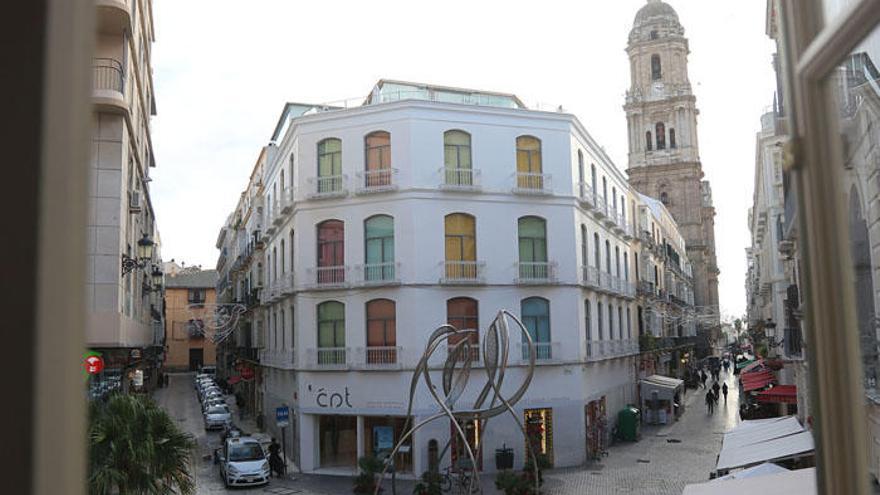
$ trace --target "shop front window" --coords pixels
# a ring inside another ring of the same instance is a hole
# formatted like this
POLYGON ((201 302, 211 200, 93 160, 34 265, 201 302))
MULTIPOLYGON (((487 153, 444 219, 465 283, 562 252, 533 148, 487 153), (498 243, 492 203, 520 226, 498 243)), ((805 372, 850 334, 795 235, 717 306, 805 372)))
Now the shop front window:
POLYGON ((324 468, 331 467, 346 467, 355 468, 357 459, 357 416, 331 415, 319 416, 319 451, 320 467, 324 468))

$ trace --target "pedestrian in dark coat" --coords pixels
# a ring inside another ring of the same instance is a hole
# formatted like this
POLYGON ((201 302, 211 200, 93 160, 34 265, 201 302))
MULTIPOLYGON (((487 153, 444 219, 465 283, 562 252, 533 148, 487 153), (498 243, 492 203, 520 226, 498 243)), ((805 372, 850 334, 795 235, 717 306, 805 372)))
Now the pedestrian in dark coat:
POLYGON ((281 449, 280 445, 275 438, 272 438, 271 444, 268 449, 270 454, 269 458, 270 464, 271 472, 277 473, 277 477, 283 476, 283 471, 284 469, 283 462, 280 455, 281 449))
POLYGON ((720 394, 719 393, 721 387, 720 386, 716 380, 712 387, 712 391, 714 394, 714 398, 715 402, 717 402, 719 398, 720 394))
POLYGON ((728 391, 728 386, 725 382, 722 387, 722 392, 724 396, 724 400, 726 404, 727 401, 728 391))
POLYGON ((705 400, 709 414, 712 414, 714 411, 714 406, 715 402, 714 399, 714 395, 710 389, 706 393, 705 400))
POLYGON ((699 383, 701 387, 705 388, 706 374, 702 371, 704 370, 700 370, 699 375, 699 383))

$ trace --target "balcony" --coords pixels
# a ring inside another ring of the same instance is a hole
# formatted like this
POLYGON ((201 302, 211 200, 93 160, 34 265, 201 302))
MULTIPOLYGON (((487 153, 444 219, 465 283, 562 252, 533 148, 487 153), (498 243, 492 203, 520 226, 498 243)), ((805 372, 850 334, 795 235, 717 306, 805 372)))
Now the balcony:
POLYGON ((120 61, 110 58, 93 58, 92 63, 92 89, 93 103, 98 109, 115 113, 128 113, 128 106, 125 100, 125 75, 123 67, 120 61))
POLYGON ((645 297, 655 297, 657 293, 655 286, 652 282, 644 281, 639 281, 636 289, 637 295, 645 297))
POLYGON ((518 276, 514 282, 524 284, 531 284, 552 283, 556 282, 556 262, 518 262, 518 276))
POLYGON ((589 266, 581 266, 581 284, 596 289, 600 289, 600 276, 599 271, 597 268, 589 266))
POLYGON ((608 214, 608 207, 606 202, 604 198, 598 195, 594 195, 595 200, 594 211, 595 216, 599 219, 605 218, 608 214))
POLYGON ((384 168, 377 170, 363 170, 357 173, 357 187, 355 187, 355 194, 370 194, 397 190, 397 168, 384 168))
POLYGON ((578 198, 581 205, 587 209, 592 209, 596 207, 597 199, 595 191, 589 183, 585 182, 580 182, 577 184, 578 190, 578 198))
POLYGON ((384 263, 374 263, 362 265, 357 265, 355 269, 358 277, 357 282, 362 285, 369 286, 392 285, 401 283, 398 277, 399 267, 400 263, 392 262, 386 262, 384 263))
POLYGON ((792 328, 784 328, 784 351, 786 356, 790 358, 794 358, 798 359, 802 357, 802 342, 801 329, 796 327, 792 328))
POLYGON ((369 346, 365 348, 361 347, 357 348, 355 352, 355 361, 357 366, 373 369, 401 369, 400 359, 402 350, 402 346, 369 346))
POLYGON ((308 269, 308 279, 312 281, 312 288, 340 288, 346 286, 346 274, 349 266, 339 265, 337 266, 316 267, 308 269))
MULTIPOLYGON (((283 215, 290 214, 294 207, 294 189, 290 188, 286 188, 281 194, 278 203, 280 213, 283 215)), ((279 217, 282 215, 278 215, 279 217)))
POLYGON ((481 190, 481 177, 480 170, 469 168, 444 168, 439 169, 441 177, 440 189, 449 191, 468 192, 477 192, 481 190))
POLYGON ((336 176, 313 177, 308 179, 309 187, 308 199, 324 199, 344 197, 349 193, 345 187, 347 179, 347 175, 334 175, 336 176))
POLYGON ((279 290, 280 296, 292 295, 295 291, 295 278, 294 273, 289 273, 284 275, 278 280, 279 290))
POLYGON ((547 195, 552 194, 551 174, 524 172, 516 172, 514 175, 515 183, 511 191, 515 194, 542 195, 547 195))
POLYGON ((295 349, 259 349, 259 358, 260 364, 264 366, 282 369, 294 369, 296 364, 296 354, 295 349))
POLYGON ((95 4, 97 8, 97 30, 100 33, 113 34, 121 34, 127 31, 131 31, 131 0, 96 0, 95 4))
POLYGON ((591 340, 586 342, 586 357, 588 362, 593 362, 638 354, 640 351, 639 341, 634 339, 615 339, 610 340, 601 340, 595 341, 591 340))
POLYGON ((446 261, 441 263, 443 274, 440 279, 440 283, 445 284, 484 284, 483 273, 485 266, 485 262, 479 261, 446 261))
MULTIPOLYGON (((551 361, 559 361, 560 356, 559 343, 557 342, 533 342, 536 354, 536 363, 548 362, 551 361)), ((523 363, 529 363, 529 344, 525 342, 521 342, 521 358, 523 363)))
POLYGON ((307 349, 307 367, 311 369, 321 369, 338 370, 347 368, 347 356, 350 350, 345 347, 320 347, 318 348, 311 348, 307 349))
POLYGON ((603 220, 606 226, 612 227, 616 227, 617 223, 618 215, 616 208, 612 207, 608 207, 606 203, 606 211, 603 220))

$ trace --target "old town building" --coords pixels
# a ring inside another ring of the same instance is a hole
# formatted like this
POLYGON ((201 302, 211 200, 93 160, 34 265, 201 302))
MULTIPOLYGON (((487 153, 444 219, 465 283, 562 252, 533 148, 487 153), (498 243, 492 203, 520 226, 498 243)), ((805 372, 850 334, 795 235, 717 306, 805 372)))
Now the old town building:
MULTIPOLYGON (((514 409, 523 420, 540 426, 542 448, 556 466, 575 466, 597 454, 598 442, 589 440, 610 432, 618 409, 638 401, 636 381, 645 371, 638 336, 657 338, 651 367, 679 373, 669 362, 675 344, 663 339, 695 336, 690 266, 683 237, 663 204, 637 193, 573 114, 529 110, 514 95, 385 80, 379 81, 362 105, 347 108, 331 105, 287 104, 260 161, 259 187, 247 186, 261 208, 255 240, 264 256, 248 272, 261 301, 253 336, 258 343, 263 425, 275 436, 274 409, 285 405, 292 409, 287 448, 303 471, 352 473, 358 456, 388 448, 387 439, 398 438, 405 419, 409 381, 430 333, 443 323, 480 331, 475 344, 501 308, 520 317, 536 344, 537 366, 531 388, 514 409)), ((233 288, 234 270, 251 234, 241 202, 219 234, 218 300, 235 302, 243 292, 233 288)), ((494 470, 490 454, 505 443, 513 447, 518 464, 524 460, 524 445, 510 420, 490 421, 483 437, 476 424, 463 425, 479 455, 482 470, 494 470)), ((417 474, 427 468, 429 444, 450 440, 449 421, 438 421, 418 431, 397 462, 398 470, 417 474)), ((519 335, 513 334, 508 381, 522 380, 526 356, 519 335)), ((419 391, 412 410, 418 421, 438 407, 419 391)), ((444 345, 431 360, 433 370, 447 357, 444 345)), ((461 403, 475 401, 476 385, 467 388, 461 403)), ((450 455, 463 455, 460 444, 450 455)))
POLYGON ((659 0, 649 0, 636 15, 626 49, 630 62, 631 84, 626 93, 625 109, 627 121, 629 150, 627 171, 629 182, 637 191, 660 200, 673 216, 686 243, 687 255, 693 267, 694 301, 697 309, 702 340, 701 351, 707 353, 718 332, 720 321, 718 297, 718 268, 715 255, 714 220, 715 213, 709 181, 705 181, 699 154, 696 101, 688 76, 687 61, 689 46, 677 14, 671 6, 659 0))
POLYGON ((151 0, 130 2, 99 2, 96 7, 97 36, 92 64, 92 100, 93 104, 92 145, 88 227, 88 266, 85 290, 88 314, 86 340, 88 351, 102 354, 106 367, 103 373, 92 378, 92 391, 106 391, 118 384, 125 388, 144 379, 146 388, 151 386, 161 364, 164 329, 158 228, 150 194, 150 170, 156 166, 150 128, 150 119, 156 112, 151 63, 151 47, 154 40, 154 30, 151 0))
POLYGON ((165 273, 165 300, 166 304, 165 335, 166 350, 165 369, 172 371, 198 371, 203 365, 215 365, 216 354, 214 336, 206 330, 206 320, 212 319, 216 300, 215 289, 217 282, 217 272, 213 270, 202 270, 198 268, 184 268, 173 275, 165 273))

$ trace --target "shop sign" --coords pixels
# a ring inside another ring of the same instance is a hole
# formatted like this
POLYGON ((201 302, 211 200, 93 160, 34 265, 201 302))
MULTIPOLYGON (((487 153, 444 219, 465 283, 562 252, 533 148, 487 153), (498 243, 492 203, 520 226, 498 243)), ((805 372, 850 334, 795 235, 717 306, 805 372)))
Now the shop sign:
POLYGON ((96 355, 91 355, 86 358, 84 364, 85 369, 88 374, 93 375, 100 373, 104 368, 104 364, 103 360, 100 356, 96 355))
POLYGON ((389 426, 374 426, 373 431, 375 445, 374 449, 376 452, 389 451, 393 449, 393 427, 389 426))
MULTIPOLYGON (((349 408, 353 407, 350 401, 351 394, 348 387, 346 385, 342 391, 334 391, 328 388, 321 387, 314 390, 315 402, 318 407, 329 409, 337 409, 345 407, 349 408)), ((313 391, 312 386, 308 386, 309 391, 313 391)))
POLYGON ((276 407, 276 423, 277 427, 281 428, 289 426, 289 408, 286 406, 276 407))
POLYGON ((143 387, 144 383, 144 374, 143 370, 138 369, 133 371, 133 383, 134 387, 143 387))

